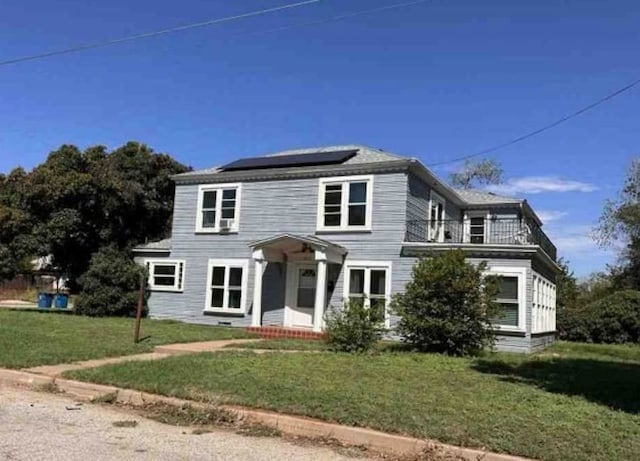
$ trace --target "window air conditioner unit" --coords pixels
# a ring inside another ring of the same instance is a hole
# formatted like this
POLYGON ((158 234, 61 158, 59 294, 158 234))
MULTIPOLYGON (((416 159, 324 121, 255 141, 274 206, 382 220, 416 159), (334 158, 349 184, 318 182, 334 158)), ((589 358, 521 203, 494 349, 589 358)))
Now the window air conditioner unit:
POLYGON ((220 230, 223 231, 229 231, 233 226, 233 219, 221 219, 220 222, 220 230))

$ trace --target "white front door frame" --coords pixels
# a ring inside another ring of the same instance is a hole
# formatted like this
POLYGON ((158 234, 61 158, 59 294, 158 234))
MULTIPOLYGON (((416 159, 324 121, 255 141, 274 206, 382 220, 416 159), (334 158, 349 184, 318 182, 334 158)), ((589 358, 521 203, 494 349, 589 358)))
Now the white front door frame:
MULTIPOLYGON (((294 327, 293 317, 294 313, 293 311, 297 309, 297 295, 299 279, 299 271, 306 268, 316 270, 316 281, 317 279, 317 266, 315 261, 299 261, 297 262, 290 262, 287 264, 286 285, 285 301, 284 324, 285 327, 294 327)), ((309 327, 313 327, 313 322, 310 323, 309 327)))
POLYGON ((311 326, 314 332, 320 332, 323 328, 324 308, 326 301, 327 279, 327 260, 318 260, 291 262, 287 262, 284 317, 283 326, 288 327, 294 327, 293 322, 293 310, 297 308, 298 273, 300 269, 307 268, 313 268, 316 272, 316 289, 314 307, 311 326))

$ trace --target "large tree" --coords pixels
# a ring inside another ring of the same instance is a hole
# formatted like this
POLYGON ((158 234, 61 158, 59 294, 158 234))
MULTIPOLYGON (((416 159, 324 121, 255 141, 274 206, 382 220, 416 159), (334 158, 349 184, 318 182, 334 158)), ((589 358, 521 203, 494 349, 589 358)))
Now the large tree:
POLYGON ((580 293, 577 281, 573 271, 569 268, 569 263, 565 258, 560 257, 557 262, 558 266, 561 268, 561 272, 556 276, 557 309, 561 310, 569 308, 574 308, 578 306, 580 293))
POLYGON ((486 159, 478 161, 467 160, 458 170, 451 174, 449 180, 454 187, 465 189, 469 189, 485 185, 498 184, 502 183, 504 171, 497 161, 490 159, 486 159))
POLYGON ((616 244, 622 246, 618 265, 611 268, 611 273, 613 281, 617 288, 621 288, 640 290, 640 157, 632 161, 622 189, 616 199, 609 200, 606 204, 596 232, 599 242, 604 246, 612 246, 616 244))
POLYGON ((130 142, 110 152, 103 146, 93 146, 83 151, 72 145, 64 145, 49 155, 46 161, 28 173, 18 170, 3 180, 0 196, 0 205, 7 203, 0 211, 0 221, 5 212, 13 226, 6 236, 0 234, 0 262, 3 257, 3 244, 15 247, 9 253, 37 256, 51 255, 53 265, 59 268, 73 281, 86 271, 92 254, 107 246, 125 250, 146 240, 161 239, 169 235, 174 193, 170 175, 188 171, 187 167, 165 154, 157 154, 150 148, 138 142, 130 142), (8 178, 15 176, 15 185, 10 185, 8 178))
POLYGON ((12 278, 19 272, 27 268, 30 255, 38 252, 37 242, 33 238, 32 230, 34 221, 25 203, 25 180, 27 173, 21 168, 17 168, 8 175, 0 175, 0 280, 12 278))

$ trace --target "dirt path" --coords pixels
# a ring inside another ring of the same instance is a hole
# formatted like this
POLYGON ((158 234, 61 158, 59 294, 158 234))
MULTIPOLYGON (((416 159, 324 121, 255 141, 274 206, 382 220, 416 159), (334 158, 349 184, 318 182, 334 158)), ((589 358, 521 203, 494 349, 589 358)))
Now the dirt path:
POLYGON ((338 454, 329 448, 300 446, 272 437, 249 437, 222 430, 195 436, 189 428, 171 426, 145 419, 117 409, 90 404, 78 405, 67 397, 44 393, 38 393, 2 387, 0 391, 0 459, 15 460, 30 460, 39 459, 72 461, 77 460, 221 460, 270 460, 277 461, 300 460, 326 460, 345 461, 355 459, 338 454), (136 427, 115 427, 113 422, 137 421, 136 427))

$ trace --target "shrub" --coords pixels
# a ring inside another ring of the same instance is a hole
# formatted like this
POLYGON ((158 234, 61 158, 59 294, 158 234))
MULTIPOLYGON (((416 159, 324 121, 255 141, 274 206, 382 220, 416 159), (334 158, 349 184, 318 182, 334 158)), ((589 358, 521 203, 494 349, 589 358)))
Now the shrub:
POLYGON ((364 302, 349 301, 341 308, 333 308, 327 311, 325 318, 325 330, 328 342, 331 350, 342 352, 365 352, 371 349, 381 338, 384 332, 384 313, 378 309, 366 307, 364 302))
POLYGON ((557 311, 556 326, 558 338, 563 340, 581 342, 592 342, 587 317, 584 312, 584 309, 570 308, 564 308, 557 311))
POLYGON ((558 316, 558 329, 560 338, 572 341, 582 341, 598 343, 640 343, 640 291, 628 291, 618 292, 600 299, 581 309, 567 309, 558 316))
POLYGON ((477 266, 466 262, 463 251, 448 251, 427 259, 421 259, 413 268, 412 279, 406 286, 405 292, 394 296, 392 303, 392 310, 401 317, 396 330, 405 341, 420 351, 438 352, 453 355, 463 355, 474 354, 487 347, 493 346, 495 335, 490 327, 492 319, 498 315, 499 307, 494 301, 497 285, 494 277, 485 276, 484 272, 486 268, 484 264, 477 266))
POLYGON ((131 259, 128 254, 112 248, 104 248, 93 255, 88 269, 79 279, 82 289, 75 304, 77 313, 90 316, 131 316, 135 314, 137 308, 140 277, 146 275, 146 270, 131 259))

